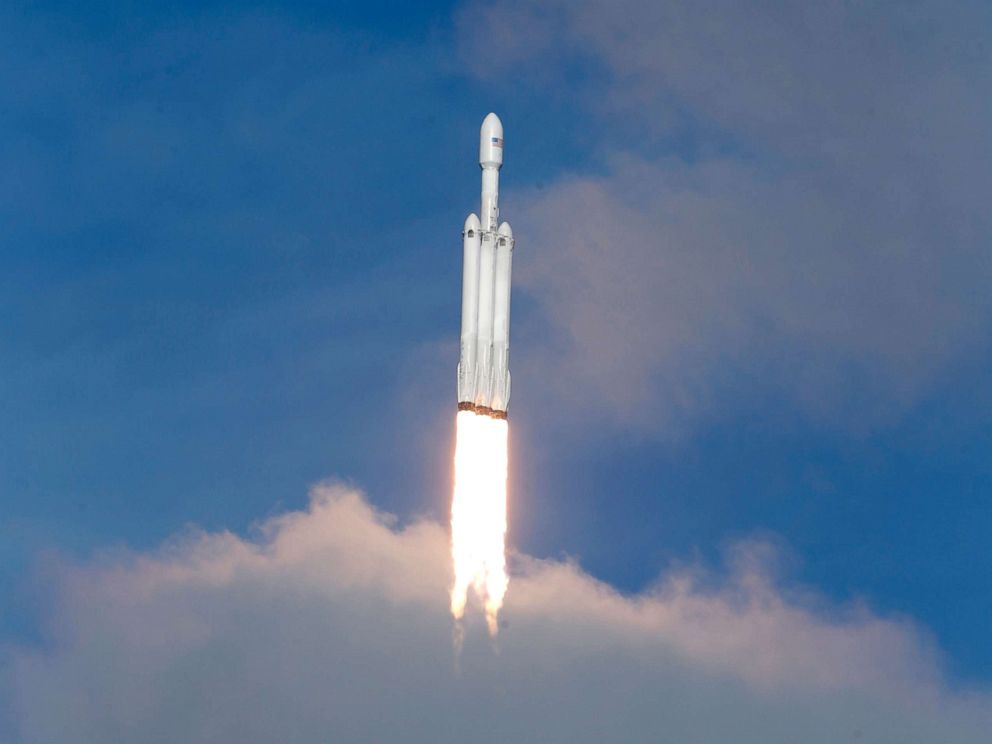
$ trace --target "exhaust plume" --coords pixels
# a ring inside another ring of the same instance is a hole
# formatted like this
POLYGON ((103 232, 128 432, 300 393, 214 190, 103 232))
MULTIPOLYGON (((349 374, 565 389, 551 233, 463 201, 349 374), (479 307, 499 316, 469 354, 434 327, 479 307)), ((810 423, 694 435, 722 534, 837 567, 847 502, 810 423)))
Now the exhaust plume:
POLYGON ((451 592, 451 613, 457 622, 464 616, 470 587, 482 603, 490 635, 495 636, 498 629, 498 617, 508 585, 505 556, 505 537, 507 526, 506 504, 508 423, 505 419, 498 419, 468 411, 458 411, 456 421, 456 443, 454 467, 454 483, 451 517, 454 582, 451 592))

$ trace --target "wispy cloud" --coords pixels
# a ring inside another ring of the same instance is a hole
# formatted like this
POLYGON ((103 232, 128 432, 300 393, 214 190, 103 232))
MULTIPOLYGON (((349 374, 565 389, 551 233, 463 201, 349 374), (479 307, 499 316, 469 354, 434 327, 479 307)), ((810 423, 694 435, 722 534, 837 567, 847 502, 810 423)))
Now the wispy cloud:
POLYGON ((987 344, 992 270, 987 254, 992 222, 984 196, 992 190, 992 117, 984 103, 992 89, 988 51, 980 30, 988 27, 988 7, 964 2, 949 14, 940 2, 890 6, 819 3, 811 5, 668 2, 579 3, 508 0, 471 6, 462 15, 462 37, 470 50, 483 29, 513 29, 502 54, 474 71, 495 85, 507 80, 574 97, 580 116, 608 124, 589 145, 602 156, 602 174, 564 176, 547 189, 513 197, 525 207, 518 275, 546 310, 555 333, 526 353, 531 359, 552 345, 542 378, 555 381, 541 396, 561 396, 577 410, 594 410, 669 433, 686 429, 727 399, 784 399, 815 418, 857 427, 888 420, 926 396, 944 371, 987 344))

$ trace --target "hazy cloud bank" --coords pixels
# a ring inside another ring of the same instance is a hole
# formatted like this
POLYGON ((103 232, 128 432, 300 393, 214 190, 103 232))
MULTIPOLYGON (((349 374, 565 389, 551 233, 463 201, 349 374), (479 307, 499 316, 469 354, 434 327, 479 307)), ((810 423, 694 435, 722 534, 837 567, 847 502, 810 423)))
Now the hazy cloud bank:
POLYGON ((946 687, 932 648, 910 623, 877 617, 864 607, 818 608, 816 598, 785 596, 768 576, 761 546, 743 546, 723 589, 703 591, 687 573, 669 576, 652 591, 626 598, 567 563, 541 562, 518 556, 497 650, 489 647, 481 621, 470 626, 460 674, 455 674, 446 594, 450 578, 445 528, 423 520, 398 529, 393 518, 377 513, 356 493, 335 485, 316 488, 309 511, 288 513, 265 522, 251 541, 231 534, 189 533, 152 554, 115 555, 61 571, 45 649, 8 649, 2 674, 19 743, 138 742, 514 741, 833 742, 842 741, 979 742, 992 724, 992 699, 986 691, 965 694, 946 687))
POLYGON ((601 154, 602 174, 565 176, 546 189, 509 195, 522 252, 514 271, 545 309, 554 332, 525 354, 532 359, 546 353, 542 378, 555 381, 540 396, 560 396, 576 410, 603 412, 653 428, 677 432, 727 400, 782 399, 817 419, 857 427, 885 421, 925 397, 956 364, 986 350, 992 307, 992 263, 987 256, 992 227, 986 196, 992 191, 992 69, 985 31, 992 20, 986 4, 846 3, 548 2, 504 0, 468 6, 460 22, 468 64, 478 63, 479 34, 502 29, 501 54, 473 69, 492 85, 532 86, 572 100, 590 123, 590 149, 601 154))

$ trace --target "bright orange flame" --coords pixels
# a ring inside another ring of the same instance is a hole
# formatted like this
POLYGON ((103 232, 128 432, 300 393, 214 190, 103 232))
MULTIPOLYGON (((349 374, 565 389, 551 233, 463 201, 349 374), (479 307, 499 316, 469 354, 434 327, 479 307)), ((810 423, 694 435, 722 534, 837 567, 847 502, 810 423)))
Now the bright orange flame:
POLYGON ((457 413, 456 425, 455 478, 452 505, 452 553, 455 579, 451 592, 451 612, 457 621, 463 617, 470 587, 484 604, 487 625, 491 636, 497 633, 498 617, 508 585, 505 559, 507 459, 508 424, 506 420, 500 420, 466 411, 457 413))

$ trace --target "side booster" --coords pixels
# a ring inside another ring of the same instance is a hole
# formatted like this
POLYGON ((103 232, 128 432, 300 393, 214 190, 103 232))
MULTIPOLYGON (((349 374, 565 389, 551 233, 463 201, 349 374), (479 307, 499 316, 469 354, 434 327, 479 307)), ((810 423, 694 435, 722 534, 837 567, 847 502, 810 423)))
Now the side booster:
POLYGON ((483 121, 480 134, 480 166, 482 170, 482 221, 473 213, 466 219, 463 232, 463 275, 460 358, 457 375, 458 410, 470 410, 497 418, 505 418, 510 395, 509 352, 509 324, 512 258, 514 239, 510 225, 505 222, 498 225, 499 172, 503 162, 503 129, 500 119, 491 112, 483 121))

